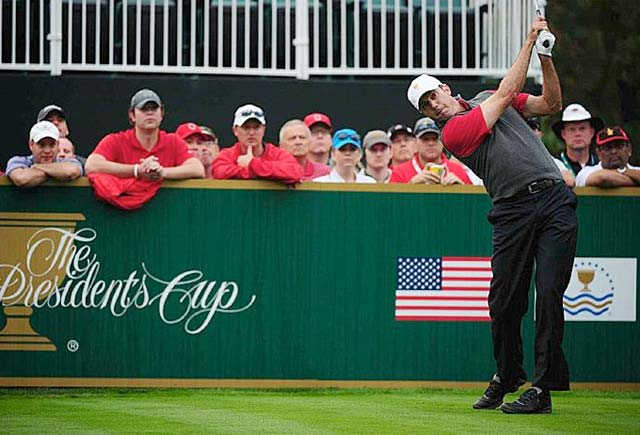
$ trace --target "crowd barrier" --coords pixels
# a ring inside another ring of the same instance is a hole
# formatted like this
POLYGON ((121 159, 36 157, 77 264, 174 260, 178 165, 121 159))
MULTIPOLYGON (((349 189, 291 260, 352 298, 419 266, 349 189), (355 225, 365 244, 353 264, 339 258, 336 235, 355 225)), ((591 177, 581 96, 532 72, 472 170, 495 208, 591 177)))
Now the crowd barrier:
MULTIPOLYGON (((128 213, 96 201, 87 179, 20 190, 0 177, 0 386, 268 386, 419 385, 485 382, 494 371, 489 324, 481 315, 465 317, 465 311, 483 309, 432 307, 432 312, 406 311, 402 304, 403 274, 425 274, 425 270, 404 271, 404 262, 471 260, 485 261, 491 255, 491 228, 485 217, 492 204, 481 186, 436 187, 396 185, 306 184, 291 188, 270 182, 197 180, 167 183, 143 209, 128 213)), ((637 260, 640 232, 635 216, 640 215, 639 188, 606 190, 578 188, 580 229, 575 272, 567 291, 565 347, 574 383, 638 386, 640 382, 640 328, 636 320, 637 260)), ((523 322, 526 368, 532 373, 532 343, 535 318, 530 309, 523 322)))

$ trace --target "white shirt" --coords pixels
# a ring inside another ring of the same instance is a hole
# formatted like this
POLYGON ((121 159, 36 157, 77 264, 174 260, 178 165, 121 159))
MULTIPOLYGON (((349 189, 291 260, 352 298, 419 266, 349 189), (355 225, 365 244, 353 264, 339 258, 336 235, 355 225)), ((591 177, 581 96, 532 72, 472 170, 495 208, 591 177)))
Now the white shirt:
MULTIPOLYGON (((575 183, 576 187, 582 187, 586 186, 586 183, 589 176, 596 171, 604 169, 601 163, 596 164, 598 165, 590 166, 584 166, 581 170, 576 176, 575 183)), ((627 164, 627 169, 631 169, 635 170, 640 169, 640 167, 637 167, 627 164)))
MULTIPOLYGON (((377 181, 374 177, 371 176, 366 174, 366 169, 364 168, 360 171, 359 171, 357 175, 362 175, 366 177, 372 178, 377 181)), ((392 170, 390 169, 388 169, 388 173, 386 178, 385 179, 382 183, 387 185, 392 174, 392 170)))
MULTIPOLYGON (((330 174, 316 178, 311 181, 315 182, 341 183, 346 183, 346 181, 340 176, 335 168, 333 168, 330 173, 330 174)), ((361 173, 356 173, 355 183, 376 183, 376 180, 370 176, 364 175, 361 173)))
POLYGON ((565 172, 569 171, 565 165, 561 160, 556 158, 552 156, 554 162, 561 172, 565 172))

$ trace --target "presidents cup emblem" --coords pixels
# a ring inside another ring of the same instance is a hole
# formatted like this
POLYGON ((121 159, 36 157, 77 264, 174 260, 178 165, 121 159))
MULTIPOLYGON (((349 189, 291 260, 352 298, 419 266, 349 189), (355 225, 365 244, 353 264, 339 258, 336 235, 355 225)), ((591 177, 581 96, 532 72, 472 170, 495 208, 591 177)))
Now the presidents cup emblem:
POLYGON ((61 285, 66 275, 66 269, 64 265, 52 260, 59 257, 59 249, 69 249, 68 245, 74 240, 63 235, 75 232, 76 223, 85 219, 82 214, 57 213, 13 213, 5 212, 0 214, 0 303, 7 321, 0 332, 0 351, 55 351, 56 347, 50 340, 33 329, 31 319, 33 301, 41 301, 45 299, 61 285), (28 292, 23 286, 28 282, 28 292))

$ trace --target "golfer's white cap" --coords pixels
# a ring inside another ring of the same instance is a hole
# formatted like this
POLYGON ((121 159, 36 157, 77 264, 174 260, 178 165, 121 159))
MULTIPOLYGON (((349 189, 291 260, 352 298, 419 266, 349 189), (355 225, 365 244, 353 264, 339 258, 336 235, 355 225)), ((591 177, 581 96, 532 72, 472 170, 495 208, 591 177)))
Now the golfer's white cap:
POLYGON ((38 142, 44 138, 51 138, 57 141, 59 138, 59 131, 57 127, 52 123, 48 121, 40 121, 32 126, 30 133, 30 139, 34 142, 38 142))
POLYGON ((434 77, 426 74, 423 74, 412 81, 408 89, 407 93, 407 97, 411 104, 419 111, 419 102, 421 97, 426 93, 434 90, 443 85, 444 84, 434 77))

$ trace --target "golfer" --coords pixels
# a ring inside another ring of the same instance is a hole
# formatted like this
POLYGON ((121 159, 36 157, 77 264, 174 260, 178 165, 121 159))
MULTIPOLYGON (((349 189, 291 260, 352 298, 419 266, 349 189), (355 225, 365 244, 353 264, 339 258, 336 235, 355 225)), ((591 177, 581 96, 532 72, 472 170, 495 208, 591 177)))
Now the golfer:
POLYGON ((547 150, 525 121, 529 117, 557 113, 562 109, 560 84, 552 59, 552 50, 556 38, 549 32, 546 19, 538 16, 532 24, 521 50, 495 92, 485 91, 468 100, 453 96, 450 87, 429 75, 418 76, 408 88, 408 99, 422 114, 437 121, 441 127, 443 145, 482 179, 493 203, 488 219, 493 227, 492 277, 489 300, 494 355, 497 365, 497 371, 483 395, 472 407, 479 409, 494 409, 499 406, 506 413, 551 413, 550 390, 569 390, 569 369, 561 346, 563 337, 563 294, 570 280, 575 253, 577 236, 576 197, 563 181, 563 177, 547 150), (528 308, 528 295, 535 260, 536 290, 535 372, 531 387, 512 403, 502 403, 505 394, 517 391, 527 378, 523 365, 521 321, 528 308), (544 83, 541 97, 522 93, 534 45, 540 59, 544 83))

